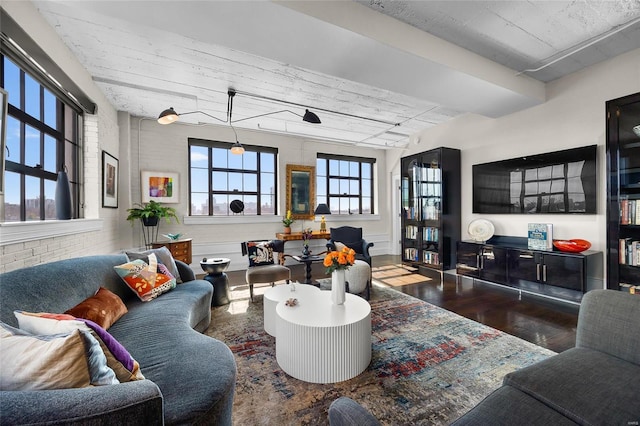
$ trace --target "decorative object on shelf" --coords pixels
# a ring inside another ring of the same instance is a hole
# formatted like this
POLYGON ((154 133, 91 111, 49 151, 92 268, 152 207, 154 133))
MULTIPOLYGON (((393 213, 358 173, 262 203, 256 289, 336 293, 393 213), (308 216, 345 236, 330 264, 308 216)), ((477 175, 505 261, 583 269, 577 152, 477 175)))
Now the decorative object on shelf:
POLYGON ((183 234, 179 233, 175 234, 170 234, 171 233, 167 234, 163 234, 161 235, 167 238, 171 241, 175 241, 179 239, 183 234))
POLYGON ((157 239, 159 227, 159 219, 163 218, 170 224, 171 218, 175 219, 178 224, 179 222, 175 209, 171 207, 166 207, 151 199, 146 205, 143 205, 136 203, 133 208, 127 209, 128 215, 127 220, 131 222, 133 227, 133 220, 140 219, 142 225, 145 247, 149 248, 152 242, 156 241, 157 239))
POLYGON ((303 242, 302 257, 307 258, 310 254, 309 245, 309 241, 312 237, 312 229, 310 228, 306 228, 302 230, 302 240, 303 242))
POLYGON ((534 250, 540 250, 553 251, 553 240, 552 236, 553 230, 553 225, 549 223, 528 223, 528 248, 534 250))
POLYGON ((325 215, 329 215, 332 213, 331 212, 327 204, 323 203, 320 203, 316 208, 314 212, 314 215, 322 215, 321 217, 320 228, 320 232, 326 232, 326 226, 325 215))
POLYGON ((59 171, 56 183, 55 197, 56 217, 60 220, 67 220, 71 219, 72 215, 71 196, 68 178, 66 171, 59 171))
POLYGON ((340 251, 331 251, 324 257, 323 265, 327 268, 326 273, 331 275, 332 284, 331 291, 331 299, 334 305, 340 305, 344 303, 346 297, 345 294, 345 270, 347 269, 355 263, 355 250, 345 247, 340 251))
POLYGON ((485 242, 489 240, 493 236, 495 232, 495 228, 492 222, 488 220, 484 219, 476 219, 471 222, 468 227, 468 232, 474 241, 481 242, 485 242))
POLYGON ((290 234, 291 232, 291 224, 295 221, 292 216, 291 210, 288 210, 286 215, 282 220, 282 222, 284 226, 284 233, 286 234, 290 234))
POLYGON ((589 241, 582 239, 572 239, 570 240, 553 240, 553 245, 559 250, 564 252, 577 253, 587 250, 591 247, 591 243, 589 241))
POLYGON ((292 307, 296 306, 298 302, 296 298, 290 298, 286 300, 285 303, 286 306, 292 307))
POLYGON ((230 206, 231 211, 235 214, 238 214, 244 211, 244 203, 240 200, 236 199, 231 201, 230 206))
POLYGON ((168 203, 179 203, 178 190, 178 173, 149 171, 141 171, 141 198, 142 202, 154 201, 168 203))
POLYGON ((103 188, 102 195, 102 207, 107 208, 118 208, 118 160, 105 151, 102 151, 102 177, 103 181, 102 184, 103 188))

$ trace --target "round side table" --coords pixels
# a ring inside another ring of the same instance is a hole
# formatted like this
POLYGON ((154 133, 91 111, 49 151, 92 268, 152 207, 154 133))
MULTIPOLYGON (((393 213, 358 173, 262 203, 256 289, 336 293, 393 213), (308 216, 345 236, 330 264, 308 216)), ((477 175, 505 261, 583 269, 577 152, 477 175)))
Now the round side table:
POLYGON ((281 301, 285 301, 290 298, 300 299, 302 297, 309 296, 313 297, 320 292, 320 289, 314 286, 300 283, 292 283, 283 285, 277 285, 266 290, 263 296, 264 326, 264 330, 271 336, 276 337, 276 307, 281 301))
POLYGON ((230 303, 230 297, 228 277, 224 271, 226 271, 230 263, 230 259, 226 258, 204 258, 200 263, 202 270, 208 273, 204 278, 212 284, 214 291, 211 306, 218 306, 230 303))

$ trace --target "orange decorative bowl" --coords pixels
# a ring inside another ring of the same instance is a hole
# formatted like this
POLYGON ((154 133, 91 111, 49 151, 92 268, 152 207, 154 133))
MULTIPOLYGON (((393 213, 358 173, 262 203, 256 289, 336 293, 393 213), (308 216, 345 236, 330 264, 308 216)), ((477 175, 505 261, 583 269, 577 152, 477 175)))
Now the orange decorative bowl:
POLYGON ((553 240, 553 245, 559 250, 564 252, 568 252, 577 253, 587 250, 591 247, 591 243, 589 241, 581 239, 573 239, 569 240, 553 240))

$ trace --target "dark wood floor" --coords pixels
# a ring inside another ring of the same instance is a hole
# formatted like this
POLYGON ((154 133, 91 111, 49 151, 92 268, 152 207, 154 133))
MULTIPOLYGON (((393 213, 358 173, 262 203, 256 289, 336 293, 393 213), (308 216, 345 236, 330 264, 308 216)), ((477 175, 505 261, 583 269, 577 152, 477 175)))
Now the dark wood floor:
MULTIPOLYGON (((455 275, 444 274, 444 280, 440 281, 439 274, 435 274, 429 279, 403 268, 399 256, 384 255, 373 257, 373 269, 381 283, 395 283, 390 287, 430 303, 554 351, 561 352, 574 346, 578 311, 577 305, 560 302, 525 294, 520 295, 517 291, 465 278, 456 280, 455 275)), ((244 283, 244 271, 227 272, 231 285, 244 283)), ((292 279, 303 281, 305 272, 303 265, 292 265, 292 279)), ((312 274, 314 279, 327 278, 321 265, 313 265, 312 274)))

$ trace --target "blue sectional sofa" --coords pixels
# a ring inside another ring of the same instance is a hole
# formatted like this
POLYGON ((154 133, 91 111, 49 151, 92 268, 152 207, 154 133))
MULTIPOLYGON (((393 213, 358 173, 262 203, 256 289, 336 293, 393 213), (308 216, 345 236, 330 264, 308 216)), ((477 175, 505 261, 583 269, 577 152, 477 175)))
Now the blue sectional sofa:
MULTIPOLYGON (((502 385, 467 413, 453 423, 454 426, 517 425, 546 426, 557 425, 636 425, 640 423, 640 312, 640 297, 612 290, 592 290, 585 295, 580 308, 575 347, 533 365, 506 375, 502 385)), ((341 397, 333 402, 329 410, 330 426, 370 426, 379 425, 378 421, 360 405, 346 397, 341 397)))
POLYGON ((61 424, 70 425, 93 424, 143 424, 147 425, 198 424, 230 425, 236 377, 236 365, 232 353, 225 344, 201 333, 209 326, 211 316, 210 307, 213 291, 211 284, 203 280, 196 280, 193 272, 185 263, 175 261, 183 284, 149 302, 141 302, 114 271, 114 266, 126 263, 128 259, 125 254, 93 256, 58 261, 0 274, 0 321, 14 327, 19 327, 13 311, 62 313, 95 294, 99 287, 106 288, 120 297, 129 311, 111 326, 108 332, 122 344, 139 364, 145 379, 112 385, 70 389, 29 391, 0 391, 0 423, 5 424, 61 424))

